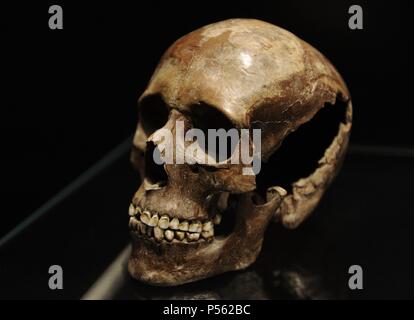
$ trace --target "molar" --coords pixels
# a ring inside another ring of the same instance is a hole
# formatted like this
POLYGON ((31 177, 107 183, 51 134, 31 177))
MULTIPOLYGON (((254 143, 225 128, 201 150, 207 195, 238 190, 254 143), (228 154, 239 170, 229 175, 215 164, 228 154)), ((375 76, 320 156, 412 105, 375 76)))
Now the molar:
POLYGON ((172 241, 174 237, 174 231, 170 230, 165 230, 164 235, 165 237, 168 241, 172 241))
POLYGON ((202 230, 205 231, 209 231, 214 229, 214 225, 212 221, 211 220, 203 224, 203 226, 202 230))
POLYGON ((201 233, 202 237, 206 239, 209 238, 213 237, 214 235, 214 229, 211 229, 207 231, 204 231, 201 233))
POLYGON ((199 240, 200 234, 198 233, 193 233, 187 232, 186 235, 186 237, 189 242, 194 241, 195 241, 199 240))
POLYGON ((178 240, 183 240, 185 237, 186 233, 182 231, 177 231, 176 230, 175 235, 178 240))
POLYGON ((220 223, 222 219, 222 218, 221 214, 216 214, 213 219, 214 224, 216 225, 220 224, 220 223))
POLYGON ((184 221, 180 223, 178 227, 179 230, 184 231, 188 231, 189 229, 189 225, 188 221, 184 221))
POLYGON ((192 232, 196 232, 198 233, 202 231, 202 226, 200 222, 197 221, 192 223, 189 226, 189 231, 192 232))
POLYGON ((170 223, 169 226, 170 229, 174 230, 178 229, 179 223, 179 222, 178 218, 173 218, 170 223))

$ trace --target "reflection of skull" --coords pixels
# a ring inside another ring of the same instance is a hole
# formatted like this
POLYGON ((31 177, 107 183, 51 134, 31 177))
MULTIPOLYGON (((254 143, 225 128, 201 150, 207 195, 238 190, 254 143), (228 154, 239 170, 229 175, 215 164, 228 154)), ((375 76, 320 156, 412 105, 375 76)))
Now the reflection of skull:
POLYGON ((265 230, 272 217, 290 229, 298 226, 316 206, 338 170, 346 149, 351 126, 352 107, 349 93, 341 77, 322 54, 289 32, 267 23, 255 20, 233 19, 209 25, 184 36, 173 44, 163 56, 147 88, 139 100, 140 119, 134 139, 134 145, 131 157, 134 165, 140 172, 143 182, 133 199, 130 209, 130 228, 133 239, 133 248, 129 263, 129 272, 135 278, 155 285, 177 285, 232 270, 245 268, 254 262, 261 248, 265 230), (261 129, 261 151, 262 167, 258 176, 241 174, 244 164, 173 164, 155 165, 152 155, 159 142, 154 139, 154 133, 162 127, 175 133, 177 119, 183 121, 186 128, 215 129, 244 128, 261 129))

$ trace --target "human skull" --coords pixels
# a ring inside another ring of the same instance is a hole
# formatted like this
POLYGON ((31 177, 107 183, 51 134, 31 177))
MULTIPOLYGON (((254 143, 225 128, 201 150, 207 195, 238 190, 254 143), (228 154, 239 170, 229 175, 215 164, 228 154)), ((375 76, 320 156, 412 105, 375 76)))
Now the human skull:
POLYGON ((347 147, 352 121, 352 107, 349 92, 339 73, 321 53, 286 30, 262 21, 246 19, 233 19, 211 24, 192 32, 176 41, 164 54, 139 102, 139 121, 133 141, 131 161, 140 174, 142 182, 131 203, 129 228, 132 236, 132 252, 128 265, 129 272, 133 277, 149 284, 171 286, 194 281, 232 270, 244 269, 253 263, 260 252, 265 231, 271 220, 278 221, 288 228, 295 228, 307 217, 317 205, 339 168, 347 147), (241 174, 246 164, 211 163, 207 164, 193 163, 156 165, 152 157, 160 142, 154 138, 160 129, 167 129, 175 133, 178 119, 184 123, 186 131, 192 128, 261 129, 261 171, 256 175, 241 174), (322 110, 332 110, 340 117, 325 116, 316 121, 322 110))

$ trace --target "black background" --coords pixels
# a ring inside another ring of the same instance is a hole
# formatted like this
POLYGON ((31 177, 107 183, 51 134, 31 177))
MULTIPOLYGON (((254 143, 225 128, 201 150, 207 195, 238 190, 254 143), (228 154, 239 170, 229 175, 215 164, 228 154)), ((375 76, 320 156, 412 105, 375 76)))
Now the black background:
MULTIPOLYGON (((0 229, 1 236, 114 147, 134 132, 137 118, 136 101, 146 85, 162 53, 179 37, 203 25, 229 18, 241 17, 262 19, 287 29, 316 47, 332 61, 347 82, 353 98, 354 122, 351 144, 403 147, 413 147, 411 109, 412 105, 410 41, 411 35, 408 7, 401 1, 272 1, 262 2, 177 2, 158 1, 148 2, 58 2, 35 4, 31 2, 0 6, 0 77, 2 81, 0 92, 1 192, 2 211, 0 229), (348 8, 353 4, 360 4, 364 11, 364 30, 350 30, 348 26, 348 8), (48 26, 48 7, 53 4, 63 5, 64 30, 50 30, 48 26)), ((122 187, 122 181, 116 181, 115 188, 122 187)))

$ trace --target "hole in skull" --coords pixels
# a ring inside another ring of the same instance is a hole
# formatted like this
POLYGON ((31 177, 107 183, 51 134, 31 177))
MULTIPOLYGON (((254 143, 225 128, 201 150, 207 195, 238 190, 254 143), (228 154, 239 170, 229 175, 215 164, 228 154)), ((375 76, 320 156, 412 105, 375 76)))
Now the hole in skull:
POLYGON ((147 142, 147 146, 145 154, 145 177, 150 184, 155 184, 161 187, 165 186, 167 182, 168 177, 166 172, 165 172, 163 164, 159 165, 155 162, 153 157, 155 148, 155 144, 152 142, 147 142))
POLYGON ((139 118, 143 129, 146 134, 150 135, 163 126, 167 122, 169 113, 167 106, 160 95, 151 95, 144 98, 141 102, 139 106, 139 118))
POLYGON ((194 128, 199 129, 204 133, 205 138, 203 142, 205 142, 205 146, 199 145, 204 151, 217 162, 226 161, 233 153, 239 140, 239 132, 235 127, 231 120, 223 113, 214 107, 204 103, 200 103, 191 107, 191 117, 194 128), (220 147, 220 143, 225 143, 227 144, 220 147), (225 137, 225 139, 220 139, 219 137, 225 137))
POLYGON ((270 157, 266 163, 263 162, 261 170, 259 174, 256 178, 258 192, 262 197, 266 197, 266 191, 269 187, 277 185, 283 187, 290 193, 292 192, 292 183, 304 177, 308 176, 316 170, 318 166, 318 160, 322 158, 326 150, 330 145, 338 133, 340 121, 345 123, 345 119, 347 103, 337 98, 335 105, 327 104, 321 109, 317 113, 312 119, 287 136, 278 150, 270 157))

